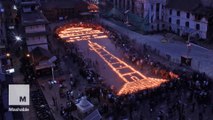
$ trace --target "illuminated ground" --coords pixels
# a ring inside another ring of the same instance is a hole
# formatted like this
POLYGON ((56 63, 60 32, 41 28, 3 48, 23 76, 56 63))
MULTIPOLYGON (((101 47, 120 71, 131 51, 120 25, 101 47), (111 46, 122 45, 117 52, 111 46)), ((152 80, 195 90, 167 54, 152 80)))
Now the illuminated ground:
POLYGON ((123 56, 120 50, 115 48, 115 47, 111 42, 105 33, 99 30, 91 29, 93 28, 75 27, 68 26, 65 28, 61 28, 57 31, 59 36, 64 40, 67 42, 72 42, 76 43, 79 47, 80 51, 83 53, 84 57, 89 58, 93 61, 99 62, 98 63, 96 67, 97 68, 100 75, 104 77, 104 82, 116 91, 118 95, 127 94, 135 92, 139 90, 142 90, 156 87, 167 81, 168 80, 162 79, 151 78, 146 76, 142 73, 138 71, 133 67, 123 60, 123 56))

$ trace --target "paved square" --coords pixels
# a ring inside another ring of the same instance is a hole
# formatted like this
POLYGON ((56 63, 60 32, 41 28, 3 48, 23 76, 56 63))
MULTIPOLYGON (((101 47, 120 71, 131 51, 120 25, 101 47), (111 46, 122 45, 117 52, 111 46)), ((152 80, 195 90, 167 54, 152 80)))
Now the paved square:
POLYGON ((88 58, 94 61, 98 62, 99 65, 98 70, 100 75, 104 77, 104 82, 116 91, 118 95, 127 94, 128 94, 142 90, 148 89, 160 86, 162 84, 168 81, 169 80, 164 79, 160 79, 148 77, 143 74, 129 64, 123 60, 122 61, 123 57, 122 52, 115 48, 115 47, 106 34, 100 30, 96 30, 95 28, 80 27, 76 27, 76 28, 71 25, 69 27, 69 25, 64 28, 58 31, 58 35, 66 42, 71 43, 69 42, 73 42, 78 45, 78 46, 80 50, 83 54, 85 58, 88 58))

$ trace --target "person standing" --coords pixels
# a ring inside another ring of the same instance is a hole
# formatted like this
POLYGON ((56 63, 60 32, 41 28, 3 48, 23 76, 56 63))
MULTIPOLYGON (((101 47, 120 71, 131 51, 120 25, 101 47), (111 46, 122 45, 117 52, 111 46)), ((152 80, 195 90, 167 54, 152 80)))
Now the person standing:
POLYGON ((54 97, 52 95, 53 106, 56 106, 56 102, 54 97))

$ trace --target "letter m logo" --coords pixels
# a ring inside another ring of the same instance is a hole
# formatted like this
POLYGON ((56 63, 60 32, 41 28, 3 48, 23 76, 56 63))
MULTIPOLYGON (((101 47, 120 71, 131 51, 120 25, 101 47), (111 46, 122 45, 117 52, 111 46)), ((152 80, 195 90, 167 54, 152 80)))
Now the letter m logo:
POLYGON ((26 102, 26 96, 20 96, 19 98, 19 102, 26 102))
POLYGON ((18 106, 25 105, 29 105, 30 97, 29 93, 30 93, 29 85, 23 84, 10 84, 9 87, 9 105, 20 105, 18 106))

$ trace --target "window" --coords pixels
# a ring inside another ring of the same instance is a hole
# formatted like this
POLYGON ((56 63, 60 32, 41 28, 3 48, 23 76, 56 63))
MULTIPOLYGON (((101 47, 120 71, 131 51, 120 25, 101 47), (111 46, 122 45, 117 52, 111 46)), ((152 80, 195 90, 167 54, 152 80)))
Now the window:
POLYGON ((156 19, 159 20, 159 15, 158 16, 157 14, 156 19))
POLYGON ((176 20, 176 24, 179 25, 180 25, 180 20, 178 20, 180 19, 176 20))
MULTIPOLYGON (((127 4, 127 9, 130 9, 130 3, 127 4)), ((116 2, 116 7, 117 5, 117 0, 115 0, 116 2)))
POLYGON ((180 29, 177 29, 177 34, 180 35, 180 29))
POLYGON ((160 4, 158 2, 156 5, 156 12, 159 12, 160 6, 160 4))
POLYGON ((200 30, 200 24, 196 24, 196 30, 200 30))
POLYGON ((135 13, 135 8, 134 10, 135 6, 134 1, 131 1, 132 8, 131 12, 132 10, 132 13, 135 13))
POLYGON ((177 16, 180 16, 180 11, 177 11, 177 16))
POLYGON ((162 24, 162 28, 165 28, 165 24, 162 24))
MULTIPOLYGON (((114 6, 117 8, 117 0, 115 0, 114 6)), ((128 5, 128 4, 127 3, 127 5, 128 5)))
POLYGON ((187 13, 186 16, 188 18, 190 18, 190 13, 187 13))
POLYGON ((172 27, 170 25, 169 30, 170 31, 172 31, 172 27))
POLYGON ((170 15, 172 15, 172 9, 170 9, 170 15))
POLYGON ((159 24, 157 24, 157 31, 159 31, 159 24))
POLYGON ((151 24, 154 20, 153 15, 151 18, 151 24))
POLYGON ((189 27, 189 22, 186 22, 185 25, 187 27, 189 27))
POLYGON ((180 16, 180 11, 177 11, 177 16, 180 16))
POLYGON ((172 19, 170 17, 169 19, 169 23, 171 23, 172 19))

